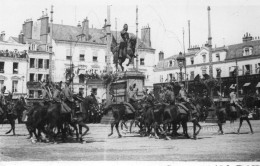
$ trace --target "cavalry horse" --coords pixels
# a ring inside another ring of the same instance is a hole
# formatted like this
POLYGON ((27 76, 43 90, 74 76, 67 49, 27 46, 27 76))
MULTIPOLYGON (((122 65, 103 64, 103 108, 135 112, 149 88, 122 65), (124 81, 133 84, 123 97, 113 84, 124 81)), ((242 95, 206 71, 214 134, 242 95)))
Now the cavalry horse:
POLYGON ((135 53, 136 41, 137 40, 136 37, 132 36, 129 39, 128 43, 127 41, 127 46, 126 51, 121 51, 122 53, 122 55, 119 55, 120 51, 120 50, 119 46, 114 38, 113 39, 111 45, 111 49, 110 47, 112 54, 113 52, 114 58, 114 63, 116 66, 117 71, 118 69, 118 63, 120 66, 122 71, 124 71, 124 69, 123 65, 122 65, 127 58, 129 59, 127 66, 131 63, 133 58, 135 57, 135 53))
MULTIPOLYGON (((111 124, 111 133, 107 136, 109 136, 113 135, 113 131, 114 125, 116 129, 118 134, 118 137, 121 138, 122 136, 119 131, 118 126, 119 126, 119 122, 122 121, 123 125, 127 120, 133 120, 132 122, 136 120, 140 116, 141 112, 142 111, 140 111, 142 107, 141 107, 140 103, 136 104, 138 105, 138 110, 135 110, 131 104, 127 103, 123 102, 125 103, 116 104, 112 104, 108 106, 105 110, 107 113, 110 110, 112 110, 112 112, 114 119, 111 124)), ((132 123, 131 124, 132 126, 132 123)))
MULTIPOLYGON (((66 133, 69 129, 68 124, 72 126, 76 132, 76 137, 77 141, 78 139, 82 142, 83 141, 83 137, 89 130, 89 128, 85 123, 87 116, 87 110, 91 109, 90 107, 91 103, 91 99, 87 96, 80 104, 79 109, 80 109, 78 112, 74 111, 76 112, 74 116, 76 118, 71 119, 71 114, 70 112, 66 113, 62 113, 61 110, 61 103, 55 103, 51 104, 47 111, 47 117, 46 115, 47 121, 48 131, 51 136, 54 140, 55 142, 57 134, 53 133, 53 129, 56 127, 62 130, 62 139, 65 143, 66 133), (87 129, 86 130, 82 135, 82 128, 83 128, 87 129)), ((74 104, 72 109, 76 109, 75 105, 74 104)))
POLYGON ((13 109, 15 105, 12 100, 13 94, 9 92, 8 96, 5 97, 6 105, 2 105, 0 106, 2 111, 0 111, 0 122, 3 123, 5 119, 7 119, 11 126, 11 129, 4 134, 8 134, 12 131, 13 131, 13 135, 15 135, 15 121, 17 118, 17 113, 15 108, 15 110, 13 109))

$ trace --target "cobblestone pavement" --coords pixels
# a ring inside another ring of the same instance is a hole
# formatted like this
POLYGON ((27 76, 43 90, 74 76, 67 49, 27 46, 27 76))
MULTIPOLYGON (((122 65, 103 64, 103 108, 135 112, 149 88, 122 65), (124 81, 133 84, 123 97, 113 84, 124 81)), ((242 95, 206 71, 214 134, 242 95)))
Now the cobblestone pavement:
MULTIPOLYGON (((114 161, 120 160, 121 161, 205 161, 260 161, 260 121, 251 121, 255 134, 250 134, 248 125, 244 122, 240 135, 236 134, 238 126, 238 121, 231 125, 228 121, 224 127, 225 135, 217 135, 218 127, 215 125, 204 123, 203 128, 200 133, 197 140, 189 139, 185 139, 181 137, 170 140, 158 139, 146 137, 141 137, 136 133, 125 133, 121 130, 123 137, 118 139, 116 131, 111 137, 106 136, 110 133, 110 125, 94 124, 89 124, 90 132, 84 137, 85 143, 82 144, 75 141, 69 140, 69 142, 56 144, 48 143, 37 143, 33 144, 30 140, 26 139, 27 133, 25 126, 22 124, 16 125, 16 136, 9 135, 5 135, 5 132, 9 130, 9 125, 5 124, 0 127, 0 161, 32 161, 36 160, 45 161, 114 161)), ((192 135, 192 128, 189 126, 189 134, 192 135)), ((133 131, 137 131, 136 127, 133 131)))

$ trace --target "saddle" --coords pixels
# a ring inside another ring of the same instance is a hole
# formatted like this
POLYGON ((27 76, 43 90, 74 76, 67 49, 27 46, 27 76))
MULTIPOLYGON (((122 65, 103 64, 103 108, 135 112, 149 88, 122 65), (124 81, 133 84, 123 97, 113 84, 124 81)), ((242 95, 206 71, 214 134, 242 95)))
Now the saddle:
POLYGON ((67 113, 71 113, 72 111, 72 110, 65 102, 61 102, 61 113, 63 114, 67 113))
POLYGON ((127 109, 126 107, 126 112, 127 114, 131 114, 136 112, 136 110, 131 104, 126 102, 122 102, 122 104, 131 109, 127 109))

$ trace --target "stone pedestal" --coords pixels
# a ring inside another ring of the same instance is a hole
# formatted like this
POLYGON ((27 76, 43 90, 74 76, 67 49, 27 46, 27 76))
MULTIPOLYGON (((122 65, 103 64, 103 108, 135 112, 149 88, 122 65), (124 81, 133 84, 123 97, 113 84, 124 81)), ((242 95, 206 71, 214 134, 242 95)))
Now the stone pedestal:
MULTIPOLYGON (((111 84, 112 92, 113 90, 114 97, 113 101, 110 101, 109 104, 113 104, 114 105, 119 104, 124 102, 128 102, 129 98, 129 94, 128 96, 130 86, 133 86, 133 84, 137 84, 136 85, 135 91, 136 89, 138 91, 137 95, 137 99, 139 99, 143 97, 143 92, 145 75, 141 72, 134 70, 129 70, 131 71, 127 71, 118 73, 118 75, 119 79, 111 84)), ((103 116, 101 120, 101 124, 105 124, 110 123, 113 119, 112 111, 110 110, 109 110, 108 114, 103 116)))

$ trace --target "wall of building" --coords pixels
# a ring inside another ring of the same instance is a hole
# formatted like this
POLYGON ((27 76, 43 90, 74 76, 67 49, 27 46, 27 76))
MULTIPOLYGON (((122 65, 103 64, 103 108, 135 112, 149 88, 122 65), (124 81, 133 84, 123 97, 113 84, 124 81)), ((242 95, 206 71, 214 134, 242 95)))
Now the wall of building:
POLYGON ((27 61, 26 56, 21 55, 21 57, 20 54, 24 54, 24 50, 28 51, 27 50, 27 46, 25 45, 15 43, 5 42, 0 42, 0 50, 1 54, 0 58, 0 62, 4 62, 4 68, 2 72, 0 73, 1 83, 4 83, 0 86, 6 86, 6 92, 10 91, 11 92, 15 91, 14 92, 14 97, 17 97, 17 95, 21 95, 22 93, 26 93, 26 85, 27 65, 27 61), (14 63, 18 63, 18 70, 14 70, 13 65, 14 63), (16 89, 15 87, 16 90, 13 89, 13 85, 14 81, 18 82, 16 89), (3 49, 4 51, 8 50, 9 53, 8 56, 5 54, 4 56, 2 53, 3 49), (11 54, 10 52, 16 52, 14 51, 19 52, 19 54, 19 55, 15 54, 11 54))

